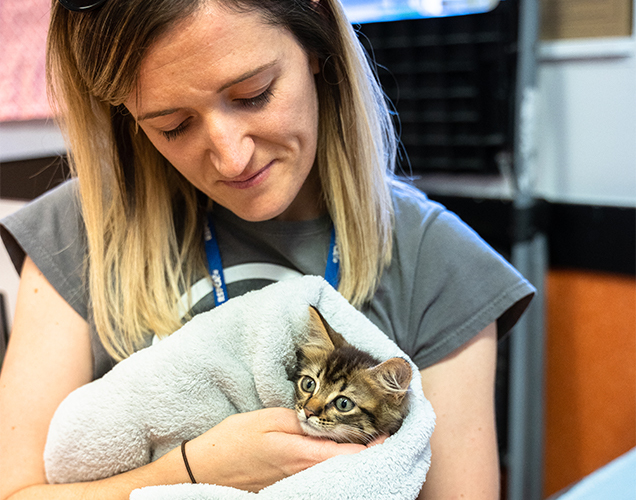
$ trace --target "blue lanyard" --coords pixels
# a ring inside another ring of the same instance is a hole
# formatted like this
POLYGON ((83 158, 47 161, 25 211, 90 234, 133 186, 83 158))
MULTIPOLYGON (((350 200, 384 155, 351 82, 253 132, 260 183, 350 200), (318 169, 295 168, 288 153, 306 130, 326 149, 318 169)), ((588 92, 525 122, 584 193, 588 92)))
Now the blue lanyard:
MULTIPOLYGON (((215 305, 218 306, 229 300, 229 297, 224 276, 221 255, 217 240, 213 221, 210 215, 208 215, 207 223, 204 229, 204 243, 208 264, 208 268, 213 285, 215 305)), ((337 288, 339 280, 339 271, 340 263, 339 254, 336 242, 335 228, 332 228, 329 252, 324 275, 325 279, 330 283, 332 287, 337 288)))

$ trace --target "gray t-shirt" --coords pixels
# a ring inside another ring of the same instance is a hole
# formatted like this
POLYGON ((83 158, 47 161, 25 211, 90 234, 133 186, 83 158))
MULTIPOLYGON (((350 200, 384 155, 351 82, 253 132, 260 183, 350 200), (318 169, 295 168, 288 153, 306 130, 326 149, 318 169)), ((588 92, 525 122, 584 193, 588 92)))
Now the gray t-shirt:
MULTIPOLYGON (((493 321, 497 321, 499 336, 504 335, 516 322, 529 303, 535 290, 519 273, 456 216, 412 187, 399 183, 393 189, 395 213, 393 261, 383 274, 379 288, 371 301, 361 311, 405 351, 421 369, 436 363, 465 343, 493 321)), ((212 214, 223 263, 228 293, 233 297, 295 275, 323 275, 328 255, 331 232, 331 219, 327 216, 308 221, 277 221, 247 222, 222 207, 216 206, 212 214)), ((85 233, 76 197, 77 183, 71 180, 1 221, 0 232, 16 268, 20 270, 27 253, 64 299, 92 325, 87 291, 82 274, 85 249, 85 233)), ((206 276, 192 286, 193 312, 197 313, 214 308, 211 283, 206 276)), ((113 364, 91 327, 96 378, 102 376, 113 364)))

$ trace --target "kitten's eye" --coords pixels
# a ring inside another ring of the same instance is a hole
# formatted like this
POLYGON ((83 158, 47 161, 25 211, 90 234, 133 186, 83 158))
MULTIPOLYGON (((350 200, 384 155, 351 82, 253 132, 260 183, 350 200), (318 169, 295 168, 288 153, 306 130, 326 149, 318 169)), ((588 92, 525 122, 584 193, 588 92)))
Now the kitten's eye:
POLYGON ((355 404, 352 401, 345 397, 341 396, 342 397, 338 397, 335 401, 335 405, 336 409, 342 412, 346 412, 350 411, 354 408, 355 404))
POLYGON ((301 379, 300 385, 302 390, 308 393, 313 393, 313 390, 314 392, 316 386, 315 381, 311 378, 307 376, 306 376, 301 379))

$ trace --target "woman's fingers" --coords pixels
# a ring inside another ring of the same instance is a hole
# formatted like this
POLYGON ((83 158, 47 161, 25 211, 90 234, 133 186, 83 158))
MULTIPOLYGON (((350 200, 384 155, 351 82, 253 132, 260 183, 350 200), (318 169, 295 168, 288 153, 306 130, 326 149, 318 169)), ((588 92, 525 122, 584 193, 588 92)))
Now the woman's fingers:
POLYGON ((317 438, 304 435, 294 411, 282 408, 271 408, 231 416, 209 431, 188 443, 188 458, 195 477, 198 481, 231 486, 252 491, 257 491, 279 480, 308 468, 337 455, 358 453, 366 448, 362 445, 352 444, 340 444, 330 440, 317 438))
POLYGON ((384 441, 390 436, 386 434, 383 434, 376 437, 376 438, 367 445, 367 447, 375 446, 375 445, 384 443, 384 441))

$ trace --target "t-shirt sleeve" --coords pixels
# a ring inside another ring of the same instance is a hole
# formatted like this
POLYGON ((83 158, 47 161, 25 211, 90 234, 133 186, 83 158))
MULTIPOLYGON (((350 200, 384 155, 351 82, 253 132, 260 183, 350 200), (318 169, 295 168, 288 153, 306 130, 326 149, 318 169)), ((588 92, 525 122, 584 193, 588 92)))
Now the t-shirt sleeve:
POLYGON ((30 257, 47 279, 58 292, 85 320, 88 316, 86 298, 87 296, 83 279, 84 265, 85 234, 77 197, 77 185, 75 181, 69 181, 52 190, 0 221, 0 234, 15 268, 20 274, 26 254, 30 257))
POLYGON ((496 321, 500 338, 507 333, 519 318, 530 302, 535 290, 512 266, 454 214, 441 208, 426 220, 421 235, 414 274, 409 330, 411 337, 411 354, 415 363, 422 368, 439 361, 465 343, 491 323, 496 321))
POLYGON ((114 366, 115 362, 107 353, 96 333, 93 322, 88 310, 88 293, 84 277, 85 269, 86 242, 85 229, 79 206, 77 181, 69 181, 52 190, 0 221, 0 234, 15 267, 20 273, 26 256, 30 257, 49 282, 76 312, 89 323, 93 358, 93 379, 99 378, 114 366))

